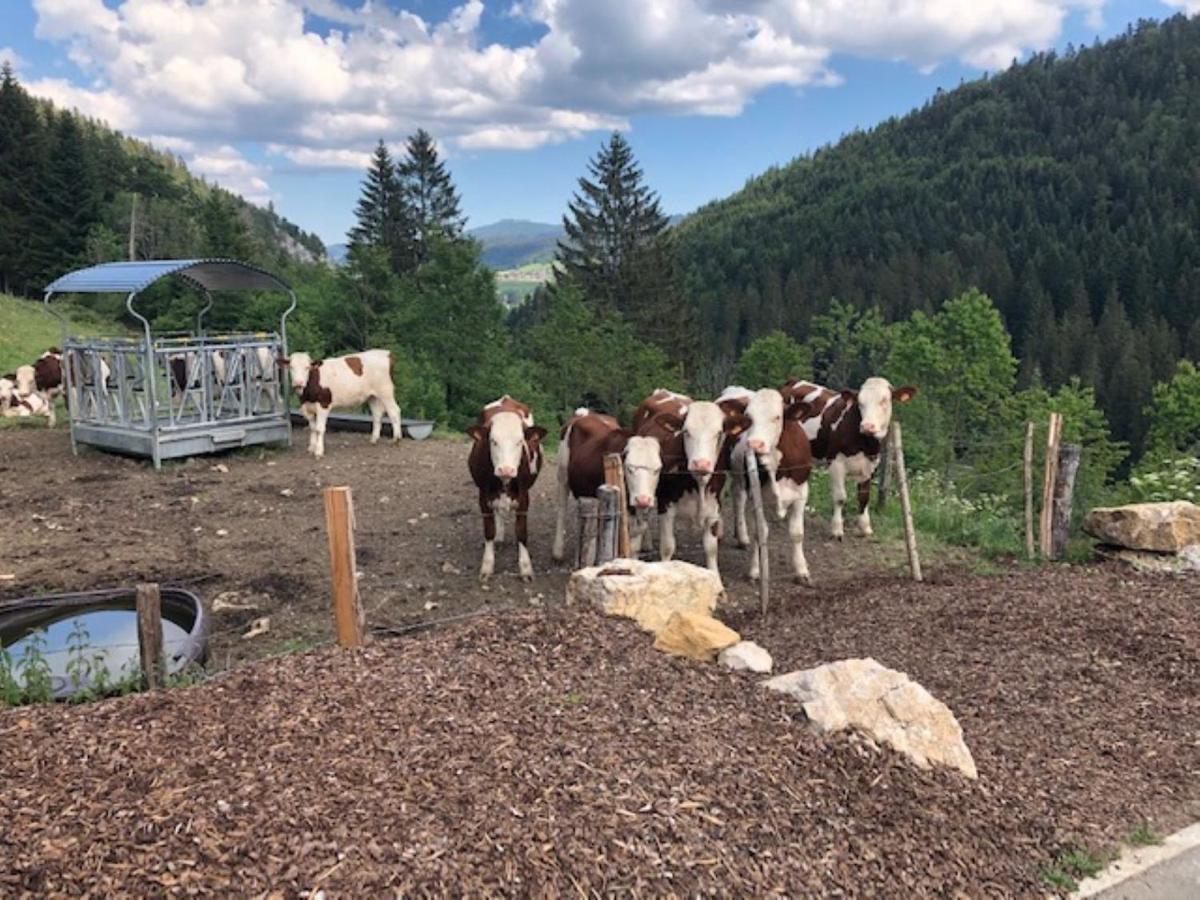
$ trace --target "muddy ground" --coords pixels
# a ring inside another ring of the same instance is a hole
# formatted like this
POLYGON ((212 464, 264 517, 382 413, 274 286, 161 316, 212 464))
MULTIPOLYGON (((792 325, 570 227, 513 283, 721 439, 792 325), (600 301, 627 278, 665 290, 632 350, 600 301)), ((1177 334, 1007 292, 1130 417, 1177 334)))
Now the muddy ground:
MULTIPOLYGON (((550 560, 554 521, 554 472, 549 467, 535 487, 530 522, 531 553, 537 577, 528 585, 517 578, 515 544, 498 548, 496 577, 485 587, 476 578, 483 543, 476 494, 466 468, 467 443, 446 440, 370 445, 365 435, 329 433, 325 458, 319 462, 304 452, 304 431, 292 449, 242 451, 169 464, 159 473, 146 463, 85 448, 72 457, 67 430, 28 426, 0 429, 0 547, 0 599, 50 592, 115 587, 148 580, 188 587, 211 607, 217 599, 253 609, 215 612, 211 667, 321 642, 332 636, 327 548, 320 488, 347 484, 353 489, 363 601, 371 627, 400 626, 461 615, 486 607, 539 606, 561 602, 568 568, 550 560), (240 637, 253 619, 270 616, 270 633, 247 640, 240 637)), ((872 572, 900 571, 906 558, 899 543, 850 539, 844 546, 830 540, 825 515, 811 516, 808 555, 817 588, 795 588, 783 579, 789 557, 783 528, 773 529, 777 600, 817 595, 834 584, 861 579, 863 565, 872 572)), ((746 553, 726 542, 719 557, 729 592, 735 602, 753 602, 756 589, 745 579, 746 553)), ((697 533, 684 526, 676 557, 702 563, 704 553, 697 533)))

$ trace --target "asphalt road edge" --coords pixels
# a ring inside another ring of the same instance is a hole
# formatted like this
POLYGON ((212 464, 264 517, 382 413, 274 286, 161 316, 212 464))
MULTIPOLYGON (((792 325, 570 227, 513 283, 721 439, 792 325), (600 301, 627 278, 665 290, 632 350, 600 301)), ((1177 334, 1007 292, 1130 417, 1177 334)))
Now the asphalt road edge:
POLYGON ((1083 880, 1072 897, 1080 900, 1098 895, 1144 873, 1154 867, 1200 846, 1200 822, 1191 825, 1165 838, 1161 844, 1150 846, 1126 847, 1117 858, 1096 876, 1083 880))

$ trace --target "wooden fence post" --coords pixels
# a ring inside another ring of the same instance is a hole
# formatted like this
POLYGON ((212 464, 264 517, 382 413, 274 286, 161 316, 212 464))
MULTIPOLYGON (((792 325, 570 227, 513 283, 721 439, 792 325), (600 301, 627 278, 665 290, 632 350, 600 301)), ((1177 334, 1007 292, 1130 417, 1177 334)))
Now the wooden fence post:
POLYGON ((1039 522, 1040 528, 1040 552, 1043 558, 1050 559, 1052 555, 1052 518, 1054 487, 1057 475, 1058 451, 1061 437, 1062 417, 1058 412, 1052 412, 1049 416, 1043 486, 1042 505, 1039 522))
POLYGON ((138 628, 138 639, 141 667, 146 689, 155 690, 162 686, 164 677, 163 662, 163 638, 161 614, 161 593, 158 583, 143 583, 136 586, 136 608, 138 628))
POLYGON ((617 537, 617 555, 622 558, 628 558, 630 554, 630 541, 628 507, 628 496, 625 482, 623 461, 620 454, 607 454, 604 459, 605 484, 617 488, 619 501, 618 509, 619 515, 617 537))
POLYGON ((596 565, 604 565, 617 557, 619 543, 618 538, 620 514, 620 490, 615 486, 606 484, 598 488, 598 500, 599 534, 596 565))
POLYGON ((892 441, 893 463, 900 497, 907 553, 913 579, 918 582, 923 582, 923 577, 918 552, 910 497, 903 452, 900 422, 893 421, 891 426, 892 430, 892 441))
POLYGON ((340 646, 350 648, 361 646, 364 640, 365 620, 359 597, 354 540, 354 517, 351 491, 348 486, 324 488, 323 493, 330 557, 334 616, 337 639, 340 646))
POLYGON ((1027 558, 1031 559, 1035 557, 1035 546, 1033 516, 1033 473, 1034 423, 1031 419, 1026 424, 1023 459, 1024 469, 1024 502, 1025 524, 1025 541, 1027 558))
POLYGON ((579 524, 579 547, 577 568, 591 566, 595 564, 598 531, 599 499, 582 501, 578 504, 579 524))
POLYGON ((1074 481, 1081 461, 1081 446, 1073 444, 1065 444, 1060 447, 1058 455, 1057 472, 1052 507, 1051 546, 1051 559, 1059 559, 1064 555, 1070 532, 1074 481))
POLYGON ((759 573, 760 613, 765 616, 768 610, 770 577, 769 570, 769 532, 763 504, 757 457, 755 453, 747 449, 745 456, 745 473, 735 473, 733 477, 745 477, 755 517, 755 525, 757 533, 757 551, 759 555, 759 573))

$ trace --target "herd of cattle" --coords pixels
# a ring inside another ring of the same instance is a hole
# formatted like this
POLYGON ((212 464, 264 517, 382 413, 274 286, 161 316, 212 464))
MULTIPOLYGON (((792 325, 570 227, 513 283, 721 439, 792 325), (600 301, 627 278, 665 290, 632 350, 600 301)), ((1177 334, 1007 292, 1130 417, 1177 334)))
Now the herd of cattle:
MULTIPOLYGON (((792 572, 798 581, 810 578, 803 543, 809 476, 815 463, 828 466, 833 504, 832 535, 842 539, 847 477, 856 482, 860 533, 870 535, 869 489, 891 421, 894 403, 905 403, 917 392, 914 387, 895 388, 884 378, 870 377, 856 390, 834 390, 794 378, 778 389, 729 387, 714 401, 698 400, 659 388, 639 405, 628 428, 611 416, 581 408, 563 425, 557 463, 557 517, 552 556, 562 561, 569 499, 595 498, 604 479, 604 457, 614 453, 622 458, 629 506, 631 553, 639 553, 654 510, 658 512, 660 556, 669 560, 675 552, 675 521, 681 513, 701 529, 707 567, 716 571, 722 527, 721 504, 725 483, 730 481, 737 543, 754 548, 756 533, 747 526, 747 457, 754 454, 765 501, 787 525, 793 546, 792 572)), ((532 578, 527 522, 531 490, 543 466, 544 428, 535 424, 531 408, 507 395, 485 406, 467 433, 473 440, 467 463, 476 487, 485 535, 480 578, 493 575, 496 540, 502 540, 505 520, 513 519, 521 577, 532 578)), ((309 453, 322 457, 327 419, 331 409, 369 405, 372 415, 371 443, 379 440, 384 413, 391 421, 394 441, 401 437, 401 420, 391 375, 391 354, 385 350, 371 350, 315 361, 305 352, 275 360, 286 371, 309 425, 309 453)), ((63 392, 62 354, 53 347, 33 363, 0 380, 0 408, 4 415, 47 415, 53 425, 54 399, 63 392)), ((170 362, 176 389, 191 381, 186 359, 170 362)), ((758 552, 750 553, 750 578, 758 578, 758 552)))
MULTIPOLYGON (((794 378, 780 389, 729 387, 714 401, 700 401, 659 388, 639 405, 628 429, 611 416, 580 408, 563 427, 557 462, 558 511, 552 556, 562 561, 569 499, 595 498, 604 478, 604 456, 618 453, 622 459, 629 507, 631 553, 638 554, 649 524, 649 511, 658 510, 660 558, 669 560, 675 552, 675 520, 681 513, 700 527, 708 569, 718 571, 718 546, 722 533, 721 500, 726 480, 731 481, 738 543, 758 551, 746 522, 747 457, 754 454, 764 495, 788 526, 793 548, 793 575, 798 581, 810 578, 803 543, 809 476, 815 463, 828 464, 834 509, 831 533, 841 540, 847 476, 857 483, 859 526, 863 535, 870 535, 869 489, 891 421, 893 402, 906 403, 917 391, 912 387, 893 388, 884 378, 872 377, 857 390, 836 391, 794 378)), ((532 411, 507 395, 485 406, 468 435, 474 440, 467 463, 477 488, 484 529, 484 552, 479 575, 486 580, 494 571, 494 544, 502 535, 504 518, 515 518, 520 576, 529 579, 533 573, 527 546, 527 522, 531 489, 543 465, 542 443, 547 430, 534 424, 532 411)), ((759 555, 750 553, 750 578, 759 578, 759 555)))

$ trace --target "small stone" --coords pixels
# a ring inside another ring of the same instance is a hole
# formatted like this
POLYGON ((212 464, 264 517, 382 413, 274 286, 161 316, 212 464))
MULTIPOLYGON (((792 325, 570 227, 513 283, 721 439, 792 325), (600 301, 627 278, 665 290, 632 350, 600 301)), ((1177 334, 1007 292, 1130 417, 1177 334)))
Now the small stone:
POLYGON ((217 801, 216 805, 219 812, 223 814, 229 814, 232 809, 231 804, 222 799, 217 801))
POLYGON ((228 530, 221 528, 216 530, 215 534, 219 537, 223 537, 229 534, 228 530))
POLYGON ((289 488, 284 489, 280 490, 280 495, 286 497, 292 497, 294 493, 293 489, 289 488))
POLYGON ((424 610, 428 612, 438 608, 439 604, 435 601, 430 600, 425 602, 423 606, 424 610))
POLYGON ((734 671, 749 671, 757 673, 771 673, 773 665, 773 661, 767 650, 752 641, 742 641, 725 649, 719 654, 719 662, 734 671))
POLYGON ((416 518, 408 518, 407 522, 410 526, 414 526, 418 524, 419 520, 416 518))
POLYGON ((671 614, 664 627, 658 632, 653 647, 673 655, 682 656, 704 662, 712 661, 720 651, 739 642, 740 636, 721 622, 708 615, 682 611, 678 611, 671 614))
POLYGON ((219 463, 211 467, 211 470, 220 473, 228 473, 228 466, 222 463, 219 463))
POLYGON ((461 571, 449 561, 444 561, 441 567, 441 570, 444 574, 457 575, 461 574, 461 571))
POLYGON ((242 639, 248 639, 270 632, 270 621, 269 617, 261 617, 253 621, 250 625, 249 629, 242 635, 242 639))

